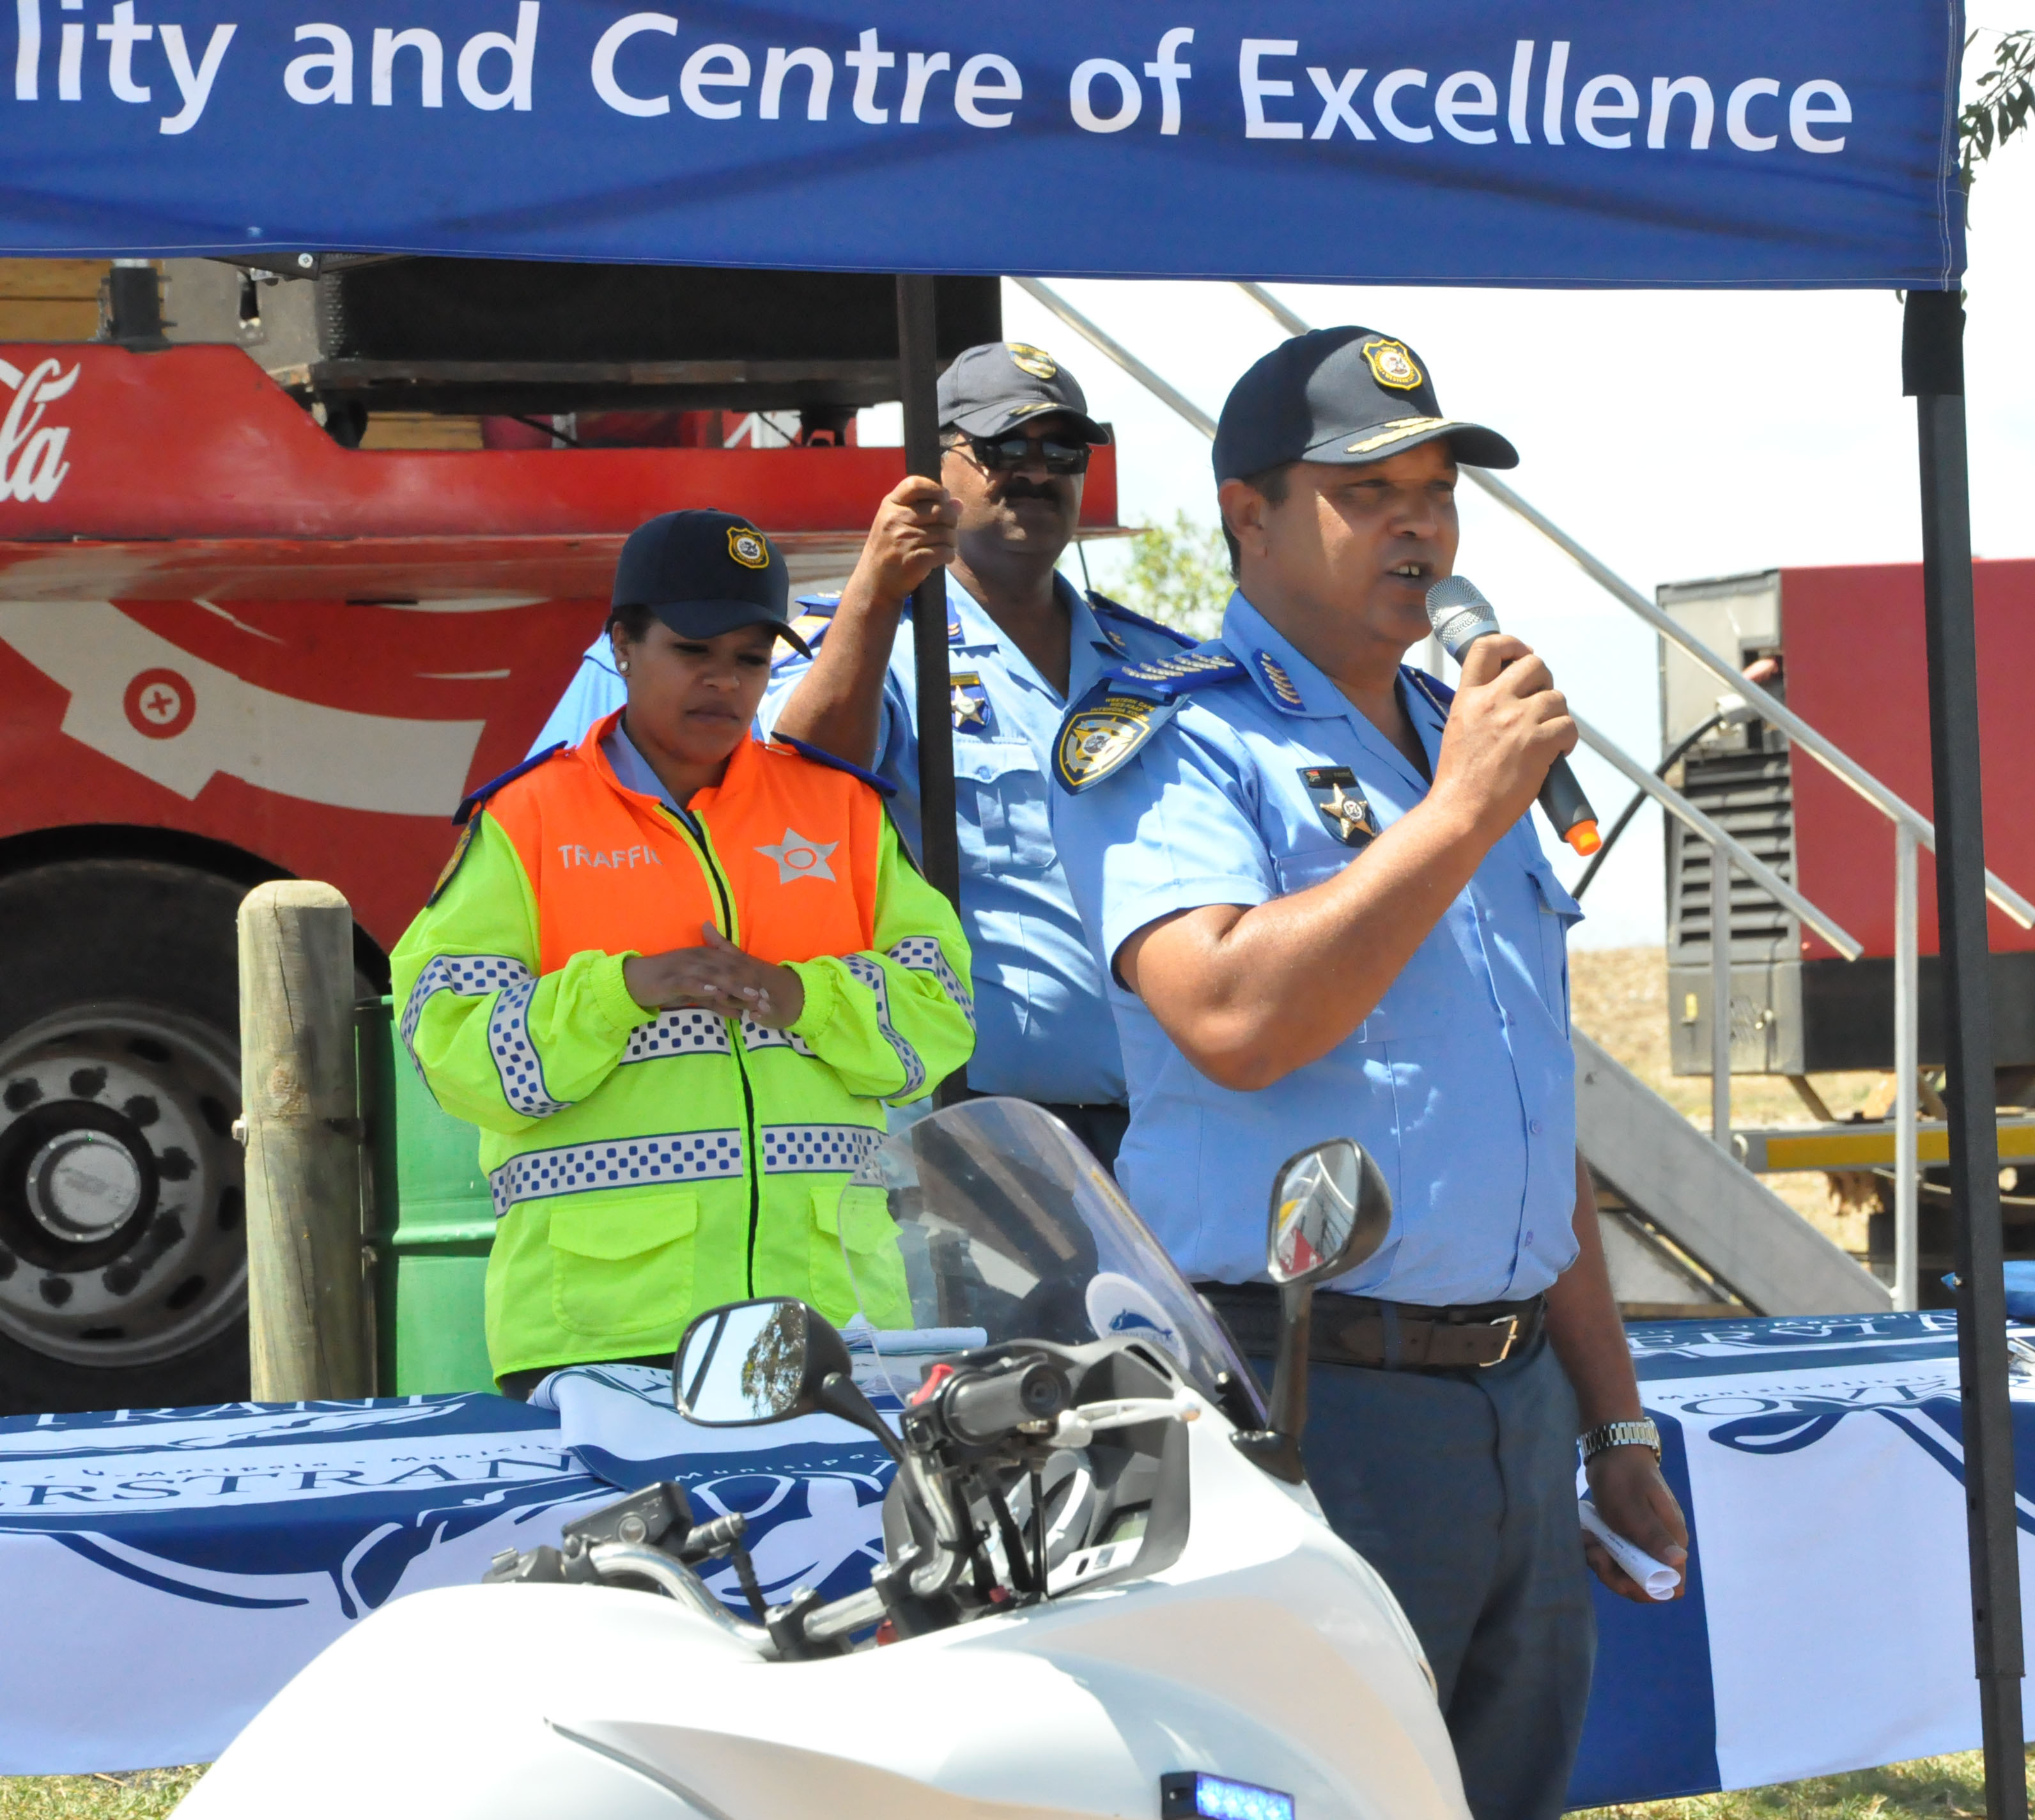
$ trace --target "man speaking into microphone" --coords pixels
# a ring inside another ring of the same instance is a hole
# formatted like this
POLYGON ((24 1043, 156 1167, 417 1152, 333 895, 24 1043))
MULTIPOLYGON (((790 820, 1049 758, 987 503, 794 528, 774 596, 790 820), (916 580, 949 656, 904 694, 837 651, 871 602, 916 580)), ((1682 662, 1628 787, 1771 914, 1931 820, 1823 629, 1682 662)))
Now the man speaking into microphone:
POLYGON ((1213 456, 1237 586, 1217 639, 1175 658, 1120 666, 1070 708, 1055 750, 1055 836, 1085 928, 1106 962, 1133 1106, 1117 1174, 1140 1214, 1258 1358, 1272 1350, 1277 1295, 1263 1280, 1266 1189, 1283 1160, 1329 1137, 1354 1137, 1378 1160, 1395 1200, 1386 1243, 1315 1301, 1306 1466, 1330 1521, 1392 1585, 1428 1652, 1476 1820, 1552 1820, 1559 1813, 1586 1704, 1594 1635, 1584 1562, 1629 1598, 1645 1595, 1578 1527, 1574 1479, 1579 1441, 1597 1512, 1615 1532, 1679 1567, 1687 1536, 1641 1407, 1576 1141, 1565 934, 1580 913, 1543 854, 1529 811, 1578 734, 1545 664, 1521 641, 1479 625, 1454 695, 1401 661, 1429 632, 1428 592, 1454 572, 1458 463, 1510 468, 1518 457, 1503 436, 1444 415, 1420 355, 1393 337, 1345 327, 1293 338, 1251 368, 1224 404, 1213 456))

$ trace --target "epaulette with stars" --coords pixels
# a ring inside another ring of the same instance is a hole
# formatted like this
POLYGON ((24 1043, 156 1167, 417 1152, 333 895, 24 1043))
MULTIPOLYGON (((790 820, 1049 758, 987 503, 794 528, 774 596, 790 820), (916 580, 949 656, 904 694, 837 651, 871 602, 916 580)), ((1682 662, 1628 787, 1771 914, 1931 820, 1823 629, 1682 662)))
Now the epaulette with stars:
POLYGON ((1176 712, 1181 698, 1201 690, 1245 679, 1244 666, 1221 650, 1198 648, 1164 657, 1115 667, 1104 675, 1064 719, 1056 743, 1054 769, 1060 786, 1071 794, 1081 793, 1120 769, 1176 712))

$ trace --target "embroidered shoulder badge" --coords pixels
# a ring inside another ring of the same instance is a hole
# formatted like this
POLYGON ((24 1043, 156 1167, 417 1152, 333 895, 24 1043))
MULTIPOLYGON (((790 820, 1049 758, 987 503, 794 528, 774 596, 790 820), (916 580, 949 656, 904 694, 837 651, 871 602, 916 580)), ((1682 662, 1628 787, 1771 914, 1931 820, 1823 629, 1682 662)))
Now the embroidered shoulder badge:
POLYGON ((1138 695, 1110 693, 1095 705, 1077 711, 1063 724, 1056 750, 1055 768, 1061 784, 1071 795, 1083 792, 1122 768, 1172 713, 1172 704, 1157 703, 1138 695))
POLYGON ((1301 766, 1298 772, 1310 797, 1332 833, 1344 844, 1355 848, 1366 845, 1381 832, 1372 810, 1351 769, 1342 766, 1301 766))
POLYGON ((1416 389, 1424 382, 1424 377, 1404 342, 1380 338, 1365 342, 1360 349, 1379 385, 1406 391, 1416 389))
POLYGON ((460 867, 473 840, 480 824, 479 816, 474 816, 467 821, 461 829, 452 851, 426 901, 426 908, 434 907, 450 885, 460 867))

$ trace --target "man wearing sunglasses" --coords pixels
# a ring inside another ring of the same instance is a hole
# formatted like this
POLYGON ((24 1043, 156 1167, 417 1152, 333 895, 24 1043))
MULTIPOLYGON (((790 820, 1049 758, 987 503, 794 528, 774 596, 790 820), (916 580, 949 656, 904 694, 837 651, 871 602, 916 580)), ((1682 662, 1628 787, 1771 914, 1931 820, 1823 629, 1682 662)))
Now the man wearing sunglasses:
POLYGON ((945 566, 963 923, 973 955, 979 1036, 967 1077, 973 1092, 1019 1096, 1048 1106, 1108 1164, 1127 1122, 1123 1061, 1100 967, 1088 946, 1052 840, 1048 815, 1048 762, 1064 711, 1113 664, 1168 655, 1192 641, 1093 594, 1075 590, 1055 568, 1076 530, 1090 447, 1108 439, 1074 378, 1040 348, 999 341, 969 348, 949 367, 938 387, 944 456, 940 479, 908 478, 886 499, 838 604, 809 598, 799 628, 814 652, 777 664, 758 720, 763 726, 874 769, 899 788, 890 808, 910 846, 920 847, 916 687, 909 595, 935 567, 945 566))

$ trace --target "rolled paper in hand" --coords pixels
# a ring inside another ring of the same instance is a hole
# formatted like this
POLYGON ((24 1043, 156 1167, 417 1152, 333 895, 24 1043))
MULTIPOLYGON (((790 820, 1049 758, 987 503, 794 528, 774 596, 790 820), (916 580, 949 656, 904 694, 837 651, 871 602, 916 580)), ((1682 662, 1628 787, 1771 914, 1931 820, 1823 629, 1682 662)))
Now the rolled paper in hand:
POLYGON ((1578 1500, 1578 1513, 1582 1528, 1604 1545, 1619 1567, 1656 1602, 1671 1600, 1683 1577, 1680 1571, 1649 1555, 1610 1528, 1590 1501, 1578 1500))

